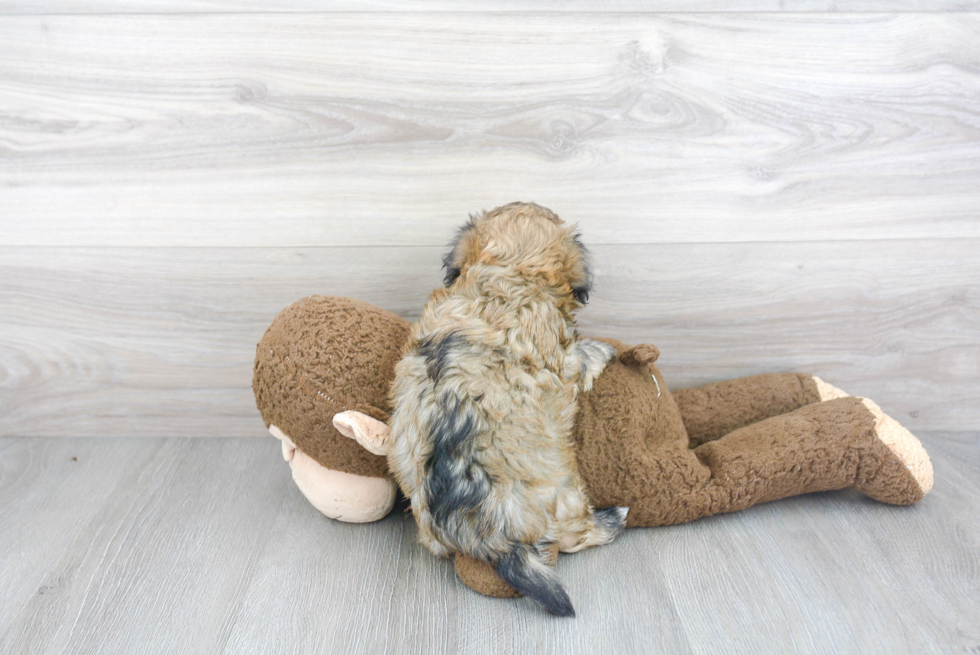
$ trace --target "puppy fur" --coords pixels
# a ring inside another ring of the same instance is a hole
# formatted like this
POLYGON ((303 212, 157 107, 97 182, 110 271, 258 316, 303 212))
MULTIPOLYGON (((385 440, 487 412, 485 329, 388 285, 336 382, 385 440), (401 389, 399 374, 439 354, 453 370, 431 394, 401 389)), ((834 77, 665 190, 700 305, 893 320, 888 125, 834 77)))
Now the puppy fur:
POLYGON ((627 508, 592 509, 578 473, 571 437, 579 392, 588 390, 616 351, 606 343, 577 337, 572 316, 587 300, 591 282, 584 249, 575 231, 547 209, 533 204, 515 203, 475 216, 461 228, 445 259, 446 287, 433 292, 412 332, 392 388, 392 443, 388 466, 410 501, 422 543, 440 557, 461 552, 489 563, 509 583, 556 615, 574 615, 574 610, 552 567, 559 551, 571 552, 611 542, 625 527, 627 508))

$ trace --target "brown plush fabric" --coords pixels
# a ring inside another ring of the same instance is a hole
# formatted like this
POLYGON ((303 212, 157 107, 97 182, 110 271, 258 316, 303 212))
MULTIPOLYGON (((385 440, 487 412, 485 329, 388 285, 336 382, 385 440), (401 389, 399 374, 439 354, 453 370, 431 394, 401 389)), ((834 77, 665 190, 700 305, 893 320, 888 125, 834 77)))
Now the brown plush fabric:
POLYGON ((620 362, 628 366, 636 367, 655 363, 661 353, 657 347, 650 344, 641 344, 621 351, 618 357, 620 362))
POLYGON ((607 338, 621 356, 607 365, 589 393, 581 395, 574 436, 580 471, 594 506, 630 506, 627 527, 653 524, 651 518, 639 506, 639 499, 658 494, 660 488, 673 485, 686 488, 707 482, 707 472, 691 467, 692 459, 683 455, 688 452, 687 437, 681 416, 659 369, 654 364, 628 365, 622 361, 634 362, 630 347, 607 338))
POLYGON ((836 400, 808 405, 788 414, 773 417, 730 433, 718 440, 703 445, 694 450, 695 458, 711 471, 712 485, 695 492, 694 510, 704 515, 740 510, 755 504, 810 492, 840 489, 854 485, 861 473, 880 470, 882 453, 875 448, 875 419, 858 398, 841 398, 836 400))
POLYGON ((463 554, 457 554, 454 559, 454 564, 457 575, 465 584, 484 595, 501 598, 519 597, 521 594, 496 574, 489 564, 463 554))
POLYGON ((294 303, 278 315, 257 346, 253 377, 253 387, 258 408, 267 427, 271 424, 278 426, 302 451, 327 468, 366 476, 383 477, 388 475, 386 457, 370 454, 353 440, 340 434, 332 424, 333 414, 347 410, 357 410, 386 422, 390 411, 388 391, 403 346, 408 339, 409 323, 395 314, 366 303, 345 298, 314 296, 294 303))
POLYGON ((813 376, 806 374, 782 373, 770 373, 712 384, 699 388, 683 389, 675 392, 675 400, 682 415, 692 448, 720 437, 734 430, 774 416, 787 413, 805 405, 819 401, 820 397, 813 376))
MULTIPOLYGON (((845 397, 821 402, 812 376, 797 374, 767 374, 671 392, 655 364, 659 351, 648 344, 632 347, 607 339, 619 353, 580 401, 574 436, 580 470, 594 506, 629 506, 628 527, 674 524, 803 493, 853 487, 884 503, 906 504, 919 501, 932 484, 931 464, 917 440, 892 420, 872 412, 860 398, 845 397), (875 429, 891 429, 897 448, 918 448, 925 489, 875 429)), ((372 455, 332 428, 333 413, 352 408, 387 421, 389 384, 409 331, 409 323, 390 312, 347 298, 312 297, 288 307, 273 323, 257 348, 253 386, 264 421, 279 426, 299 448, 326 467, 361 475, 386 476, 385 458, 372 455)), ((517 595, 489 567, 457 557, 456 568, 462 580, 478 591, 497 596, 517 595)))
MULTIPOLYGON (((576 434, 580 470, 595 506, 628 506, 628 527, 667 525, 685 522, 713 514, 740 510, 759 503, 813 491, 846 488, 880 470, 887 448, 875 446, 874 418, 857 397, 812 404, 801 390, 807 388, 795 374, 757 376, 677 393, 690 398, 709 398, 721 408, 737 406, 741 402, 752 404, 745 396, 745 389, 755 389, 788 413, 765 418, 764 408, 754 404, 755 415, 764 418, 692 449, 678 408, 657 367, 636 368, 622 364, 622 358, 608 365, 590 393, 581 397, 576 434), (660 397, 650 375, 658 376, 660 397)), ((721 431, 711 421, 701 414, 695 420, 709 434, 721 431)), ((727 416, 718 411, 719 423, 728 424, 727 416)))

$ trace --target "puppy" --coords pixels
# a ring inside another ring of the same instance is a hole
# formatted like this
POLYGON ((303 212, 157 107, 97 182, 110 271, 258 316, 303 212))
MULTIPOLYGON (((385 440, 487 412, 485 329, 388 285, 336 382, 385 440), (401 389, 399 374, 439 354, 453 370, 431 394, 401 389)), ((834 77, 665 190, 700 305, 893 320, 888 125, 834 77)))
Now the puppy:
POLYGON ((412 505, 422 543, 439 557, 461 552, 490 564, 505 581, 558 616, 574 616, 572 603, 552 568, 558 551, 571 552, 611 542, 625 527, 627 508, 592 509, 584 492, 571 440, 579 390, 587 391, 616 351, 606 343, 577 337, 572 316, 587 301, 591 281, 585 251, 575 231, 547 209, 533 204, 514 203, 474 217, 461 229, 444 260, 447 287, 434 291, 413 330, 392 386, 392 442, 388 465, 412 505))

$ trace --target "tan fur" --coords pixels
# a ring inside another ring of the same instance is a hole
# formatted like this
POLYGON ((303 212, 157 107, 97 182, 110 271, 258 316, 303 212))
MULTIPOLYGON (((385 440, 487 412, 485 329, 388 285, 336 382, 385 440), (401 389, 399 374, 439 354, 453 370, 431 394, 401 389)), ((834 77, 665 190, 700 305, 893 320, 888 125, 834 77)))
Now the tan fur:
POLYGON ((445 264, 457 277, 448 288, 434 291, 413 330, 392 388, 392 445, 388 465, 412 505, 423 543, 438 556, 461 552, 492 562, 515 542, 537 546, 542 562, 554 563, 548 547, 554 543, 565 553, 608 542, 622 529, 597 524, 583 488, 571 439, 579 391, 588 389, 615 351, 605 343, 577 338, 572 315, 581 306, 573 291, 589 285, 584 251, 571 229, 545 208, 517 202, 480 215, 463 229, 445 264), (440 522, 432 506, 446 499, 433 498, 428 485, 439 446, 439 433, 446 443, 463 443, 454 453, 451 463, 441 467, 468 489, 487 491, 479 502, 440 522), (444 361, 438 358, 440 343, 443 347, 444 361))

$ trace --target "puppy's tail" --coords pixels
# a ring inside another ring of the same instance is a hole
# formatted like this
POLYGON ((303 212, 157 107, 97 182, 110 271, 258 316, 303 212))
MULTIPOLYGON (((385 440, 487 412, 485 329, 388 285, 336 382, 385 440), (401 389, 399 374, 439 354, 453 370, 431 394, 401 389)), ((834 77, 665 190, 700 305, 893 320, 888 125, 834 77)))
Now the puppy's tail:
POLYGON ((576 615, 568 595, 552 567, 548 566, 536 548, 530 544, 514 543, 510 550, 496 561, 494 568, 499 576, 520 592, 538 602, 550 613, 557 616, 571 617, 576 615))

